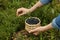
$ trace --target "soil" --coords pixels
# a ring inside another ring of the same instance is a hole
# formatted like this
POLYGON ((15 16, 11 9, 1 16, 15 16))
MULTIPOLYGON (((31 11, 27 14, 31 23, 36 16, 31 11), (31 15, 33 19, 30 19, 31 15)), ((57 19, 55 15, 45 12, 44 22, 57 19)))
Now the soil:
POLYGON ((13 32, 12 40, 32 40, 31 36, 32 38, 34 36, 35 37, 34 40, 38 40, 38 36, 32 35, 34 34, 30 34, 25 30, 21 30, 21 31, 14 33, 13 32))

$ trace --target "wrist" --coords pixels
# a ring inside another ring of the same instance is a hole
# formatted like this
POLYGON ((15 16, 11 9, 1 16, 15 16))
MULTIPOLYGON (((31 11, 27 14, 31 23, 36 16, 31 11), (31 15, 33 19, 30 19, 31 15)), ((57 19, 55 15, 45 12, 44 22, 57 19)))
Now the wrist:
POLYGON ((30 7, 29 12, 32 12, 34 10, 31 8, 30 7))
POLYGON ((44 30, 47 30, 45 31, 52 29, 53 28, 51 23, 49 24, 45 26, 44 25, 44 30))
POLYGON ((43 27, 39 27, 39 31, 42 32, 46 31, 46 28, 42 26, 43 27))
POLYGON ((29 9, 30 11, 31 12, 32 12, 39 7, 41 7, 43 5, 39 0, 34 6, 29 9))
POLYGON ((42 32, 46 31, 46 27, 42 27, 42 32))

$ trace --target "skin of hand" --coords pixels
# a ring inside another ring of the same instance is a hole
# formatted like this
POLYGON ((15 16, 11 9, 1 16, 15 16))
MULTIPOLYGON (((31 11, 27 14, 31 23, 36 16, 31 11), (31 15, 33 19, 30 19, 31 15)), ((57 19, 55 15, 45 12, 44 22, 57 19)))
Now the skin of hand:
POLYGON ((17 8, 17 12, 16 15, 19 16, 23 15, 30 12, 30 10, 26 8, 19 8, 18 10, 17 8))
POLYGON ((41 32, 43 32, 53 28, 52 25, 52 23, 49 24, 45 26, 41 26, 33 30, 29 31, 29 33, 34 33, 32 34, 37 35, 41 32))
POLYGON ((30 12, 32 12, 37 8, 42 6, 42 4, 39 0, 34 6, 29 9, 25 8, 22 7, 22 8, 17 9, 16 15, 19 16, 26 14, 30 12))
MULTIPOLYGON (((25 8, 21 8, 17 9, 16 15, 19 16, 26 14, 30 12, 32 12, 39 7, 43 6, 43 5, 39 0, 34 6, 29 9, 25 8)), ((29 31, 29 33, 33 33, 34 35, 38 35, 40 33, 38 32, 43 32, 48 30, 51 29, 52 29, 52 27, 51 23, 47 25, 42 27, 42 26, 39 27, 33 30, 29 31)))
POLYGON ((33 33, 34 35, 38 35, 39 33, 44 31, 44 27, 40 26, 42 27, 39 27, 33 30, 29 31, 29 33, 33 33))

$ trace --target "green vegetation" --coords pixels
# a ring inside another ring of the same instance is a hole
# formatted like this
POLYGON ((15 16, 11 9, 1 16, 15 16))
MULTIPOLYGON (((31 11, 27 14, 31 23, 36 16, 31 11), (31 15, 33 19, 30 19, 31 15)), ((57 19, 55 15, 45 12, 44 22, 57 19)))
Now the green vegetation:
MULTIPOLYGON (((41 23, 42 25, 45 25, 51 22, 53 18, 56 17, 59 13, 60 12, 60 2, 58 0, 52 0, 52 3, 49 4, 35 10, 34 12, 31 13, 31 14, 26 14, 27 15, 21 16, 21 17, 16 17, 16 10, 21 7, 29 8, 32 7, 37 2, 37 0, 0 0, 0 40, 11 40, 11 36, 14 32, 21 30, 21 29, 24 29, 24 22, 26 18, 28 18, 28 17, 37 17, 41 19, 41 23)), ((42 33, 38 36, 38 40, 60 40, 60 31, 56 29, 50 30, 49 31, 42 33)), ((37 38, 32 36, 28 37, 30 38, 30 40, 35 40, 37 38), (35 38, 35 39, 34 38, 35 38)), ((20 40, 24 40, 24 38, 20 40)))

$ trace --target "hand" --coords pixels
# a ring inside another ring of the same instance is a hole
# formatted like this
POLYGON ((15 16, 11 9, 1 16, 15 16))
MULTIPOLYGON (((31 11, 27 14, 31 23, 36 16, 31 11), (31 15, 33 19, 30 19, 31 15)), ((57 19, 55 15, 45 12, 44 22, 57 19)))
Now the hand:
POLYGON ((45 31, 45 28, 43 27, 39 27, 30 31, 28 32, 30 33, 34 33, 32 34, 37 35, 41 32, 45 31))
POLYGON ((26 14, 30 12, 30 9, 24 8, 19 8, 18 10, 17 8, 17 12, 16 15, 19 16, 26 14))
POLYGON ((29 32, 29 33, 33 33, 34 35, 38 35, 40 33, 38 32, 43 32, 49 30, 53 28, 52 23, 51 23, 47 25, 42 27, 42 26, 30 31, 29 32))

